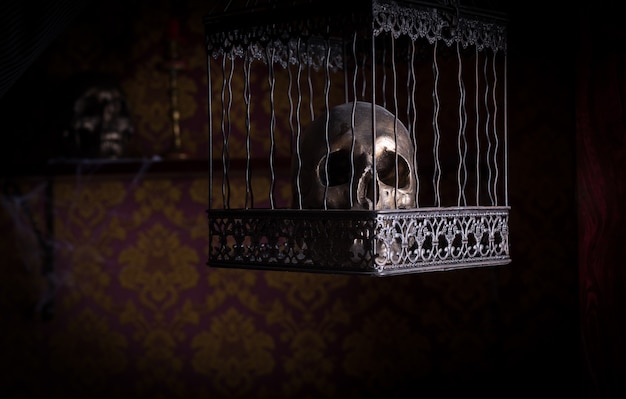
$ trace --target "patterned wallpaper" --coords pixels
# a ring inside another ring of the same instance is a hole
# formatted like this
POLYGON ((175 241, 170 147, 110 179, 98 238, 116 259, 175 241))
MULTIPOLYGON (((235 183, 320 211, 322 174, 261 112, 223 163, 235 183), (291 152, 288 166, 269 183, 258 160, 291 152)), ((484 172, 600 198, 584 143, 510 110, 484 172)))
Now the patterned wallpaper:
MULTIPOLYGON (((205 171, 152 173, 137 169, 121 175, 78 173, 55 178, 51 197, 46 196, 45 181, 34 176, 17 180, 19 191, 5 192, 0 213, 2 270, 0 305, 0 398, 64 397, 71 394, 92 398, 265 398, 398 397, 402 392, 412 397, 471 392, 504 396, 542 392, 576 392, 575 374, 579 373, 573 175, 573 134, 566 79, 559 74, 559 64, 525 57, 523 45, 511 51, 510 91, 511 159, 511 265, 383 278, 284 272, 216 269, 207 266, 207 185, 205 171), (54 270, 46 270, 38 233, 53 240, 54 270), (54 231, 46 231, 46 206, 52 204, 54 231)), ((113 2, 92 12, 117 19, 82 19, 63 36, 30 72, 59 82, 82 70, 96 69, 118 76, 131 104, 136 130, 131 149, 136 157, 149 157, 167 150, 170 138, 166 74, 158 68, 163 58, 163 35, 169 20, 168 2, 113 2)), ((179 77, 183 148, 199 160, 207 158, 206 57, 202 44, 204 1, 187 1, 181 26, 188 69, 179 77)))
MULTIPOLYGON (((3 374, 3 382, 16 392, 37 397, 48 392, 73 392, 92 397, 267 397, 334 397, 339 394, 352 397, 398 390, 413 380, 430 387, 429 379, 466 373, 468 368, 488 366, 486 356, 497 356, 499 324, 494 295, 496 271, 480 269, 444 274, 387 278, 213 269, 204 266, 207 251, 205 210, 207 194, 205 178, 186 176, 172 177, 109 177, 59 178, 54 183, 54 268, 49 287, 41 274, 41 259, 11 252, 12 245, 2 251, 15 256, 9 264, 13 277, 4 281, 6 325, 3 344, 14 367, 3 374), (14 307, 52 299, 53 313, 49 321, 39 321, 40 314, 31 314, 28 322, 22 319, 27 310, 14 307), (28 297, 24 289, 35 284, 28 297), (44 384, 29 385, 33 378, 44 384)), ((31 250, 38 247, 24 222, 24 230, 12 244, 30 245, 31 250)), ((31 187, 33 205, 44 205, 40 186, 31 187)), ((16 228, 11 219, 3 218, 3 227, 16 228)), ((24 209, 15 208, 13 213, 24 216, 24 209)))

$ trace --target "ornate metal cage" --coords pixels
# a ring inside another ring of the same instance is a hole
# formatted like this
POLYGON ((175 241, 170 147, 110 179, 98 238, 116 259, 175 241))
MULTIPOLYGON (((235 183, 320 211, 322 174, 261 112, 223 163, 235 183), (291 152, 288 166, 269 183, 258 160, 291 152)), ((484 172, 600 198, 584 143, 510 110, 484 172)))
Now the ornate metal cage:
POLYGON ((329 1, 270 1, 253 6, 231 2, 205 17, 209 95, 209 266, 337 273, 355 273, 379 276, 509 264, 506 58, 506 20, 502 13, 448 1, 439 4, 414 1, 370 0, 346 12, 329 1), (342 106, 341 120, 333 119, 342 106))

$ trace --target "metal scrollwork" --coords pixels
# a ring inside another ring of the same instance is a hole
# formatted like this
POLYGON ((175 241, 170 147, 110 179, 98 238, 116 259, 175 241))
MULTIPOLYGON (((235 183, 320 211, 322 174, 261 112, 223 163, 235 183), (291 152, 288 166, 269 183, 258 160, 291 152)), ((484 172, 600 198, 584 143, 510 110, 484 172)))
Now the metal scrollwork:
POLYGON ((210 227, 210 246, 209 263, 215 266, 236 267, 246 267, 300 271, 315 271, 383 275, 452 269, 509 263, 508 232, 508 208, 491 208, 459 208, 404 211, 336 212, 305 210, 269 211, 258 210, 224 211, 213 211, 210 227))
POLYGON ((377 218, 376 236, 378 252, 376 257, 377 271, 381 273, 394 273, 419 269, 443 269, 475 266, 479 264, 499 263, 506 262, 509 256, 508 239, 508 213, 507 209, 491 208, 454 208, 448 210, 416 211, 411 214, 399 213, 380 213, 377 218))
POLYGON ((449 45, 459 42, 463 47, 474 46, 480 51, 487 49, 506 51, 506 32, 505 25, 468 16, 451 15, 435 7, 428 7, 413 5, 401 5, 392 1, 372 1, 371 15, 365 17, 361 14, 350 17, 346 16, 329 16, 324 18, 300 19, 281 23, 255 26, 210 33, 206 38, 207 52, 214 58, 225 56, 231 59, 247 56, 267 64, 267 51, 272 53, 274 62, 284 67, 295 64, 308 65, 317 69, 327 65, 333 70, 342 69, 344 65, 342 36, 354 25, 354 20, 372 19, 374 37, 384 32, 390 33, 396 39, 402 35, 406 35, 413 41, 424 37, 431 45, 436 41, 442 41, 449 45), (334 36, 327 35, 328 26, 333 26, 334 36), (330 48, 330 58, 326 55, 330 48))
POLYGON ((467 16, 451 15, 437 8, 415 7, 402 6, 394 2, 373 2, 374 35, 377 36, 383 32, 388 32, 395 38, 405 34, 414 41, 420 38, 425 38, 431 45, 436 41, 443 41, 449 46, 458 42, 465 48, 469 46, 476 46, 479 51, 487 48, 496 51, 506 51, 506 33, 505 26, 491 21, 489 22, 467 16))

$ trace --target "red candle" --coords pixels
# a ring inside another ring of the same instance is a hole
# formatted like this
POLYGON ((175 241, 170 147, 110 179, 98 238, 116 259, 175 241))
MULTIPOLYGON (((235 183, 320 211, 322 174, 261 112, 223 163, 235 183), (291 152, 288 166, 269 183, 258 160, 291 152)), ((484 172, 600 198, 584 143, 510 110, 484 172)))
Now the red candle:
POLYGON ((179 20, 175 18, 171 18, 169 23, 168 30, 168 38, 171 40, 176 41, 179 39, 180 35, 180 29, 179 20))

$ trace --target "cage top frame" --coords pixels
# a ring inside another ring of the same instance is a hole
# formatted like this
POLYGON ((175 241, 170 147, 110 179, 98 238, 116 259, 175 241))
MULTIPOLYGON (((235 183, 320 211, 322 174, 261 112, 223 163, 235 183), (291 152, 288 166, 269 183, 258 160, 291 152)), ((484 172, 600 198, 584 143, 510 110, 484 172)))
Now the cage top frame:
POLYGON ((413 0, 374 0, 360 3, 347 12, 338 9, 332 0, 308 0, 296 1, 275 0, 234 6, 231 1, 221 10, 217 7, 203 18, 209 54, 216 56, 223 53, 237 54, 243 51, 233 51, 233 47, 249 47, 258 43, 264 45, 272 41, 282 42, 285 46, 289 40, 299 36, 304 38, 319 37, 326 39, 347 38, 355 32, 365 36, 377 36, 382 32, 389 32, 396 37, 407 34, 411 39, 425 38, 431 43, 442 39, 448 46, 458 41, 463 47, 476 46, 479 50, 488 49, 507 52, 507 17, 503 11, 493 8, 479 8, 475 4, 467 5, 459 1, 447 0, 432 2, 413 0))

